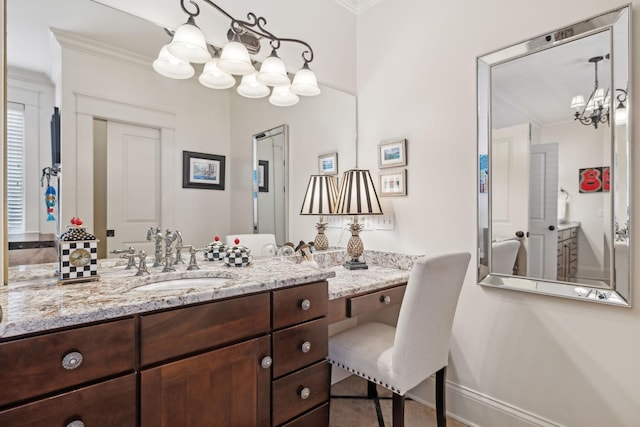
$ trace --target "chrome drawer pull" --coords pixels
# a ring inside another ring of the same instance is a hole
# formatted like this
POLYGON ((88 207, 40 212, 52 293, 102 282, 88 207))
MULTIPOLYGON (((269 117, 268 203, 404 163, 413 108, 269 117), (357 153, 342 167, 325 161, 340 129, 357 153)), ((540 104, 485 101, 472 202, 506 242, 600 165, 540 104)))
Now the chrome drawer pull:
MULTIPOLYGON (((63 357, 62 361, 62 365, 64 369, 71 370, 78 368, 82 364, 83 360, 83 356, 80 352, 74 351, 68 353, 63 357)), ((74 427, 76 426, 71 426, 74 427)))
POLYGON ((311 305, 311 304, 310 300, 306 299, 305 299, 301 302, 300 306, 303 311, 306 311, 310 309, 311 305))
POLYGON ((84 427, 85 425, 83 421, 79 420, 74 420, 67 424, 66 427, 84 427))
POLYGON ((301 399, 305 400, 306 399, 310 397, 310 389, 306 387, 301 390, 300 395, 301 399))
POLYGON ((272 358, 268 356, 267 356, 262 359, 261 364, 262 368, 264 368, 266 369, 272 366, 272 358))
POLYGON ((380 298, 380 302, 386 304, 386 305, 390 304, 391 300, 391 297, 387 295, 385 296, 381 296, 380 298))
POLYGON ((311 343, 307 341, 306 341, 302 344, 301 349, 303 353, 308 353, 311 349, 311 343))

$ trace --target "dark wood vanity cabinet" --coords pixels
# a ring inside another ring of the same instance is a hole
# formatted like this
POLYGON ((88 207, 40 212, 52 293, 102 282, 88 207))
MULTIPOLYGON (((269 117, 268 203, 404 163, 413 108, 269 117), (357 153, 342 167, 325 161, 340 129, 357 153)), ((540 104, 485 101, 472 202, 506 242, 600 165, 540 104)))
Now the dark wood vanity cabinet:
POLYGON ((136 426, 136 381, 134 373, 136 356, 135 345, 135 320, 130 318, 101 324, 76 328, 0 343, 0 407, 6 408, 0 411, 0 426, 78 426, 85 425, 136 426))
POLYGON ((328 294, 327 281, 319 282, 140 316, 140 423, 142 427, 183 426, 270 426, 289 425, 328 426, 329 368, 326 361, 328 341, 327 320, 328 294))
POLYGON ((330 371, 326 361, 328 342, 327 318, 328 302, 328 283, 324 281, 140 315, 134 317, 0 343, 0 426, 62 427, 101 426, 115 427, 236 426, 328 426, 330 371))

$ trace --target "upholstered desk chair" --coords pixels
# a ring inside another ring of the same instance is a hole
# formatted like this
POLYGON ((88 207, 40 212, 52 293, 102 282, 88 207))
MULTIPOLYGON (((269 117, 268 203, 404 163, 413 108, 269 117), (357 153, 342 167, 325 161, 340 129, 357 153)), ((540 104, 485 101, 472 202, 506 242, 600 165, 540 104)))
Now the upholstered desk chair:
POLYGON ((438 427, 446 426, 445 401, 445 382, 452 325, 459 295, 470 259, 470 253, 464 252, 419 258, 413 266, 401 306, 396 327, 377 322, 368 322, 343 331, 329 338, 329 362, 368 380, 370 393, 376 389, 374 383, 393 391, 393 427, 404 426, 404 394, 436 372, 436 410, 438 427))

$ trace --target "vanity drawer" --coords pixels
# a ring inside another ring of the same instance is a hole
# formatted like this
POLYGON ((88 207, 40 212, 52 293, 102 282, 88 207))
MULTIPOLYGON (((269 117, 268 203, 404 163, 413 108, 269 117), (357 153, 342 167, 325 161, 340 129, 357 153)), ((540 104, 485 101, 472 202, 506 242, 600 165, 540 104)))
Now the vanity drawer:
POLYGON ((323 361, 290 375, 284 377, 273 382, 272 406, 273 420, 273 425, 279 425, 312 408, 328 401, 329 397, 329 393, 330 371, 328 362, 323 361))
POLYGON ((401 303, 406 289, 406 284, 367 294, 348 299, 347 312, 348 317, 355 317, 377 311, 387 306, 393 305, 401 303))
POLYGON ((328 283, 325 281, 312 284, 282 289, 273 292, 273 329, 279 329, 291 325, 326 315, 328 311, 328 283))
POLYGON ((228 300, 141 316, 140 330, 141 350, 141 364, 146 365, 194 352, 215 347, 223 344, 269 332, 270 320, 270 298, 268 293, 262 293, 228 300))
POLYGON ((8 410, 0 412, 0 425, 4 427, 24 426, 37 427, 66 426, 76 420, 80 420, 87 426, 134 427, 136 423, 136 381, 135 374, 126 376, 87 387, 8 410))
POLYGON ((292 421, 281 426, 284 427, 311 427, 320 426, 324 427, 329 425, 329 404, 327 403, 292 421))
POLYGON ((133 318, 43 335, 0 344, 0 365, 2 372, 0 379, 0 406, 8 404, 101 378, 133 370, 135 365, 135 323, 133 318))
POLYGON ((325 358, 328 353, 328 327, 326 318, 321 318, 316 320, 305 323, 273 333, 273 377, 276 378, 325 358))

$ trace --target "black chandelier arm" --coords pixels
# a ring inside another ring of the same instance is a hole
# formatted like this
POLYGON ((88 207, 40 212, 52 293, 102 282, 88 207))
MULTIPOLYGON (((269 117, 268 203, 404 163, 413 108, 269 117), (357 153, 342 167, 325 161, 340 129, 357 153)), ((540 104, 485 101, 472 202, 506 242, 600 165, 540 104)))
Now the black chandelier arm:
MULTIPOLYGON (((307 50, 303 51, 302 56, 303 60, 308 63, 312 61, 314 57, 313 50, 309 44, 301 40, 292 38, 279 38, 264 28, 268 21, 263 17, 258 17, 252 12, 247 14, 248 21, 245 21, 236 19, 218 5, 209 0, 201 0, 211 6, 227 17, 231 22, 231 28, 233 32, 237 34, 242 30, 250 32, 257 36, 269 39, 273 49, 279 49, 281 42, 287 42, 296 43, 306 47, 307 50)), ((183 6, 184 11, 191 15, 183 6)), ((184 5, 184 0, 180 2, 184 5)), ((193 0, 188 0, 194 4, 193 0)))
POLYGON ((620 94, 616 95, 616 98, 619 103, 623 103, 627 101, 627 91, 623 89, 614 89, 617 91, 621 92, 620 94))
POLYGON ((190 16, 190 20, 194 18, 200 14, 200 8, 198 4, 194 1, 193 0, 189 0, 189 4, 190 2, 195 8, 195 12, 193 13, 188 10, 185 4, 185 0, 180 0, 180 4, 182 9, 186 14, 190 16))

